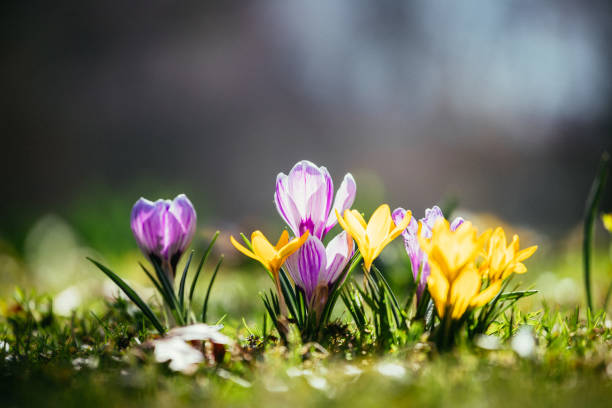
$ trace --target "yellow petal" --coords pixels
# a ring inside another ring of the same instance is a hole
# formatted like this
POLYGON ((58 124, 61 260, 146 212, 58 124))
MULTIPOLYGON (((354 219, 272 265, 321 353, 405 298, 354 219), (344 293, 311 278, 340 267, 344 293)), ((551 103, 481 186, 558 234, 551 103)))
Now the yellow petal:
POLYGON ((265 261, 269 262, 277 256, 278 252, 266 238, 261 231, 255 231, 252 235, 252 244, 254 253, 265 261))
POLYGON ((359 213, 355 211, 346 210, 344 214, 344 223, 346 226, 345 230, 357 241, 359 247, 363 250, 366 243, 366 231, 362 223, 363 219, 359 213))
POLYGON ((298 250, 305 242, 309 235, 308 229, 300 238, 295 238, 289 242, 279 250, 279 257, 284 261, 284 259, 298 250))
POLYGON ((461 318, 470 304, 471 299, 477 294, 480 287, 480 276, 473 266, 469 265, 459 275, 453 283, 450 292, 450 302, 452 306, 452 318, 457 319, 461 318))
POLYGON ((449 283, 444 276, 435 265, 431 265, 431 270, 430 275, 427 280, 428 290, 433 300, 437 310, 438 314, 442 319, 445 312, 448 295, 449 283))
POLYGON ((287 230, 283 230, 280 237, 275 246, 275 248, 277 251, 284 246, 289 242, 289 233, 287 230))
POLYGON ((513 272, 518 274, 522 274, 527 272, 527 269, 524 264, 523 264, 519 262, 515 265, 513 272))
POLYGON ((366 231, 366 235, 368 238, 372 247, 377 247, 382 244, 389 233, 392 224, 392 220, 389 206, 386 203, 377 208, 371 217, 367 225, 366 231))
POLYGON ((350 210, 350 211, 355 218, 359 221, 364 229, 368 228, 367 227, 367 224, 365 220, 360 212, 354 209, 350 210))
POLYGON ((516 260, 517 262, 521 262, 532 256, 536 251, 538 248, 538 246, 532 246, 522 250, 516 254, 516 260))
POLYGON ((230 236, 230 240, 232 244, 234 247, 245 255, 249 257, 257 260, 260 261, 260 258, 257 256, 251 251, 236 241, 233 236, 230 236))
POLYGON ((470 302, 470 306, 475 307, 480 307, 485 305, 497 295, 501 289, 503 281, 499 280, 490 285, 484 290, 474 297, 472 299, 470 302))

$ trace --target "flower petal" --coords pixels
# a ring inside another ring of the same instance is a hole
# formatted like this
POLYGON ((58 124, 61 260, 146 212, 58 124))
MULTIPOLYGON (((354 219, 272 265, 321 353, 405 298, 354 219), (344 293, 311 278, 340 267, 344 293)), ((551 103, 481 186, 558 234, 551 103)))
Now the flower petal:
POLYGON ((336 209, 341 214, 352 206, 356 195, 356 183, 351 173, 347 173, 344 178, 337 192, 332 209, 328 214, 327 222, 325 228, 324 235, 332 229, 336 225, 337 221, 335 214, 336 209))
POLYGON ((155 235, 151 236, 145 233, 144 225, 153 214, 155 210, 155 203, 141 197, 134 205, 131 212, 130 223, 131 228, 138 245, 144 252, 148 253, 153 251, 157 246, 157 240, 155 235))
POLYGON ((324 273, 319 276, 319 283, 332 284, 337 280, 351 258, 354 252, 354 243, 352 238, 348 235, 346 231, 343 231, 334 237, 328 244, 326 248, 326 255, 327 263, 324 273))
POLYGON ((288 269, 296 284, 301 283, 300 286, 304 291, 309 302, 318 283, 320 274, 324 271, 326 263, 326 255, 325 248, 321 241, 316 237, 312 235, 308 237, 304 243, 296 252, 289 256, 288 261, 286 265, 289 265, 289 258, 292 258, 291 265, 288 269), (297 274, 294 268, 297 263, 297 274))
POLYGON ((230 236, 230 240, 233 246, 239 251, 245 255, 249 257, 258 261, 262 262, 261 258, 259 257, 254 253, 242 245, 232 236, 230 236))
POLYGON ((465 312, 469 306, 472 299, 478 293, 480 286, 480 276, 475 268, 469 266, 460 273, 451 286, 449 302, 452 306, 452 313, 451 317, 454 319, 459 319, 465 312))
POLYGON ((197 216, 194 208, 191 202, 185 194, 180 194, 171 203, 169 210, 176 218, 182 227, 183 232, 179 246, 179 251, 184 252, 191 242, 195 233, 197 220, 197 216))
POLYGON ((450 230, 453 231, 455 231, 459 226, 463 224, 465 220, 461 217, 456 217, 452 222, 450 226, 450 230))
POLYGON ((260 258, 268 262, 272 260, 277 256, 278 252, 266 238, 261 231, 258 230, 253 232, 251 238, 251 242, 253 249, 254 254, 260 258))
POLYGON ((440 218, 445 218, 441 210, 438 206, 434 206, 430 209, 425 209, 425 217, 420 220, 422 223, 422 233, 425 238, 430 238, 432 235, 432 231, 436 221, 440 218))
POLYGON ((300 214, 288 190, 288 176, 283 173, 279 173, 277 176, 276 187, 274 198, 277 210, 281 216, 294 233, 299 236, 300 214))
POLYGON ((536 251, 538 248, 538 246, 532 246, 527 248, 526 248, 518 252, 516 256, 516 260, 517 262, 521 262, 532 256, 536 251))
MULTIPOLYGON (((391 218, 390 209, 386 203, 377 208, 371 217, 367 225, 366 232, 366 236, 368 237, 370 244, 373 248, 377 248, 384 242, 388 235, 393 223, 391 218)), ((399 233, 407 227, 406 226, 397 232, 399 233)))

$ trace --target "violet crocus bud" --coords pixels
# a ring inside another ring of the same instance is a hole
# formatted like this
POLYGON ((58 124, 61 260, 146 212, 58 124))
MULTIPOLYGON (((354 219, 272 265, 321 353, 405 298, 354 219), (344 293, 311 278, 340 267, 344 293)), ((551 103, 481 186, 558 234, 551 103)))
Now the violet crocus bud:
POLYGON ((322 239, 337 223, 335 211, 342 213, 352 205, 356 195, 356 182, 350 173, 346 174, 334 198, 334 190, 331 176, 325 167, 318 167, 310 161, 303 160, 294 165, 288 175, 281 173, 277 174, 276 188, 274 196, 276 206, 279 213, 292 230, 295 236, 300 236, 307 230, 318 239, 322 239))
POLYGON ((155 264, 161 266, 168 276, 172 284, 176 267, 180 258, 192 241, 195 232, 197 217, 192 204, 185 194, 180 194, 173 201, 160 199, 154 202, 141 198, 134 204, 131 214, 131 226, 136 242, 144 254, 155 264))

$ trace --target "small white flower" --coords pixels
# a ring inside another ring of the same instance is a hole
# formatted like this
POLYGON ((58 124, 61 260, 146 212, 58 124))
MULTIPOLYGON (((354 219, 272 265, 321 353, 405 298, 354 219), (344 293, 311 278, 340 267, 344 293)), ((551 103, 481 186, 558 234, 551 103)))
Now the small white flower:
POLYGON ((535 352, 536 344, 536 340, 534 336, 532 326, 522 326, 518 331, 516 335, 512 338, 511 345, 512 349, 522 358, 530 358, 534 356, 535 352))
POLYGON ((180 338, 176 337, 167 337, 154 342, 155 346, 154 354, 156 361, 161 363, 170 361, 169 368, 174 371, 179 371, 187 374, 191 374, 196 371, 198 364, 204 361, 204 354, 190 345, 180 338))
POLYGON ((500 348, 501 344, 498 337, 490 335, 480 335, 475 338, 475 344, 479 347, 483 349, 490 350, 497 350, 500 348))
POLYGON ((197 340, 201 341, 208 340, 218 344, 231 344, 231 339, 218 331, 223 328, 223 325, 210 326, 206 324, 200 323, 181 327, 177 327, 171 330, 167 334, 168 337, 174 337, 179 338, 184 341, 190 341, 197 340))
POLYGON ((400 364, 389 362, 382 362, 377 365, 377 371, 381 374, 385 376, 399 379, 405 376, 406 372, 406 368, 400 364))
POLYGON ((346 375, 351 376, 357 376, 361 374, 362 372, 363 371, 359 368, 353 365, 347 364, 345 367, 344 372, 346 375))
POLYGON ((312 388, 323 391, 327 390, 328 386, 327 380, 323 377, 318 376, 314 375, 305 376, 308 383, 312 388))
POLYGON ((81 357, 73 359, 72 362, 73 365, 76 370, 79 370, 85 367, 92 369, 96 369, 97 368, 99 364, 99 360, 97 357, 93 356, 88 356, 90 357, 83 358, 81 357))

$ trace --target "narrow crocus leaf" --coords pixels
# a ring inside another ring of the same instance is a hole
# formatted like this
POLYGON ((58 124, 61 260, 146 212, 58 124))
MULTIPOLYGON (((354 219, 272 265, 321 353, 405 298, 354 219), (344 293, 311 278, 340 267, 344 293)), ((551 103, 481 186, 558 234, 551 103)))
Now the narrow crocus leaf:
POLYGON ((202 269, 207 260, 210 253, 221 231, 216 231, 210 243, 201 259, 192 282, 189 294, 189 303, 191 304, 195 288, 199 278, 202 269))
POLYGON ((181 308, 181 313, 184 309, 184 292, 187 274, 188 274, 189 267, 193 257, 194 251, 192 251, 189 256, 184 268, 183 272, 179 286, 179 292, 178 296, 180 308, 181 308))
POLYGON ((166 331, 165 330, 162 324, 154 313, 150 308, 130 286, 122 279, 108 268, 96 261, 88 257, 86 258, 95 265, 121 288, 124 293, 128 296, 151 322, 161 335, 166 331))
POLYGON ((513 292, 502 293, 499 297, 499 302, 504 301, 517 300, 521 298, 531 296, 538 293, 540 291, 536 290, 526 290, 524 291, 511 291, 513 292))
POLYGON ((181 326, 185 324, 183 317, 183 315, 180 311, 179 303, 176 296, 174 292, 173 286, 170 282, 169 278, 164 271, 159 263, 155 262, 152 262, 154 266, 156 273, 158 279, 163 289, 165 294, 165 298, 168 302, 168 306, 174 317, 181 326))
POLYGON ((141 268, 154 285, 158 291, 164 298, 165 294, 162 288, 159 283, 146 268, 140 261, 139 264, 141 268))
POLYGON ((212 287, 215 280, 220 267, 222 263, 224 258, 223 255, 222 255, 216 265, 212 276, 207 289, 206 296, 204 300, 202 314, 202 322, 205 322, 208 308, 208 303, 212 287))

